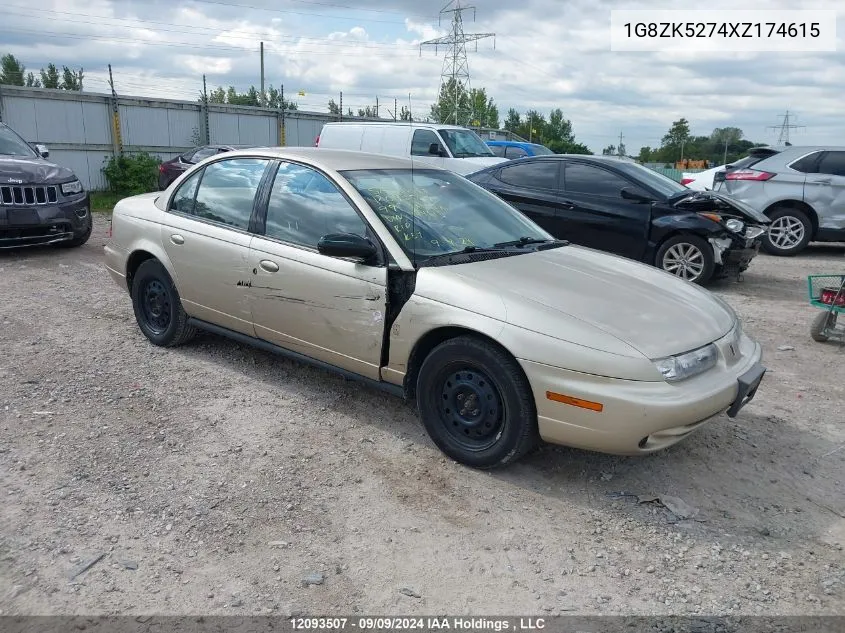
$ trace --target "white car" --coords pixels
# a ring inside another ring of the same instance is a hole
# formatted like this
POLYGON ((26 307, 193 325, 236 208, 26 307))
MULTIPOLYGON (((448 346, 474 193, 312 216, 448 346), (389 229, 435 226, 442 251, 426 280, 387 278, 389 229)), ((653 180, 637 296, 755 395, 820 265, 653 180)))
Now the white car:
POLYGON ((701 172, 688 173, 687 171, 683 173, 680 183, 691 189, 699 191, 707 191, 713 189, 714 179, 715 174, 720 171, 725 169, 725 165, 721 165, 701 172))

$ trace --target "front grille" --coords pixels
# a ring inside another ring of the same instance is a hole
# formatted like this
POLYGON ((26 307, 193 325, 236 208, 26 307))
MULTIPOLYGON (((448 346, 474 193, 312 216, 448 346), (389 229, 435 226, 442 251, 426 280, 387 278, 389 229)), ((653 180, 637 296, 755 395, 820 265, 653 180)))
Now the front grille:
POLYGON ((0 188, 0 204, 5 205, 13 205, 27 206, 53 204, 57 202, 58 198, 57 186, 33 185, 34 186, 26 185, 16 186, 8 185, 2 185, 0 188))

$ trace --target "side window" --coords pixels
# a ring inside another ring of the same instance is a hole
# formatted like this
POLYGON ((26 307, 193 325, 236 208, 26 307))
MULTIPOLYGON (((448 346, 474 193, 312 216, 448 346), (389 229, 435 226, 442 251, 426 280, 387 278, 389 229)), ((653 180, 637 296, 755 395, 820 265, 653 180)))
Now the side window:
POLYGON ((535 189, 558 190, 559 161, 536 161, 512 166, 504 167, 499 173, 498 178, 505 183, 524 188, 535 189))
POLYGON ((172 198, 170 206, 170 210, 181 213, 189 214, 193 214, 195 197, 197 189, 197 185, 202 174, 202 170, 198 170, 181 184, 172 198))
POLYGON ((316 249, 319 240, 325 235, 333 233, 352 233, 366 237, 367 226, 353 207, 331 181, 322 174, 310 168, 290 163, 282 163, 276 174, 270 195, 265 230, 266 236, 303 246, 316 249))
POLYGON ((845 152, 841 151, 829 151, 824 153, 819 164, 817 171, 819 173, 838 176, 845 176, 845 152))
POLYGON ((196 197, 194 215, 200 218, 244 230, 248 229, 254 201, 261 179, 269 161, 265 159, 247 158, 239 158, 215 162, 205 167, 196 197))
POLYGON ((438 136, 432 130, 424 129, 418 129, 414 131, 411 148, 411 155, 416 156, 432 156, 429 152, 430 145, 435 144, 442 145, 442 144, 438 136))
POLYGON ((500 157, 504 157, 506 148, 505 146, 488 146, 495 156, 500 157))
POLYGON ((640 189, 630 182, 608 170, 583 163, 567 163, 564 172, 564 188, 567 192, 602 196, 607 197, 620 198, 622 188, 640 189))
POLYGON ((516 146, 512 146, 507 148, 505 155, 506 158, 514 159, 517 158, 528 156, 528 153, 523 149, 516 146))
POLYGON ((815 152, 799 159, 790 165, 792 169, 804 173, 816 173, 821 152, 815 152))

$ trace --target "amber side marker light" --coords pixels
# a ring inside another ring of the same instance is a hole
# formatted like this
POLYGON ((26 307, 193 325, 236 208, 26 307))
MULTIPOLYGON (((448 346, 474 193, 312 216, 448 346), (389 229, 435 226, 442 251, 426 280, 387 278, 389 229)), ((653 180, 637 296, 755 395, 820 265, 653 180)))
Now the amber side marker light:
POLYGON ((558 402, 598 412, 603 411, 603 405, 600 403, 589 401, 549 391, 547 391, 546 394, 547 399, 558 402))

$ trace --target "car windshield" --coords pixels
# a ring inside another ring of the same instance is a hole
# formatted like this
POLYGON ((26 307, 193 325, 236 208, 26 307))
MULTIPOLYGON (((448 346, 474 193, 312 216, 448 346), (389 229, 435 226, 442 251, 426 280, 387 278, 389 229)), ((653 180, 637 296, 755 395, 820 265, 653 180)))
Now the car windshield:
POLYGON ((0 155, 17 156, 21 156, 30 158, 37 156, 36 152, 12 130, 4 126, 0 126, 0 155))
POLYGON ((555 154, 550 149, 542 145, 532 145, 532 150, 535 155, 550 155, 555 154))
POLYGON ((439 129, 440 134, 453 156, 458 158, 471 157, 493 157, 495 156, 490 149, 476 133, 471 130, 465 129, 439 129))
POLYGON ((628 175, 640 183, 654 190, 667 199, 682 193, 687 193, 691 191, 689 188, 670 178, 651 169, 636 163, 619 161, 616 167, 622 172, 628 175))
POLYGON ((445 170, 387 169, 345 171, 341 173, 364 198, 415 263, 437 256, 461 252, 468 248, 500 248, 509 242, 554 241, 551 236, 504 201, 461 176, 445 170))

